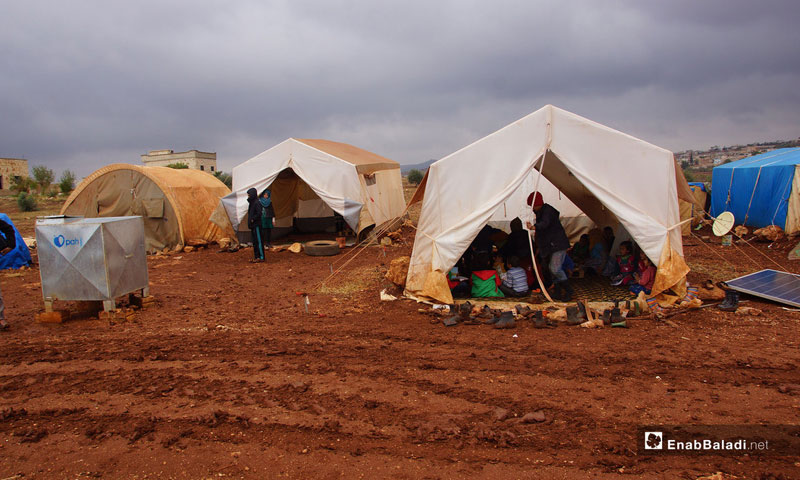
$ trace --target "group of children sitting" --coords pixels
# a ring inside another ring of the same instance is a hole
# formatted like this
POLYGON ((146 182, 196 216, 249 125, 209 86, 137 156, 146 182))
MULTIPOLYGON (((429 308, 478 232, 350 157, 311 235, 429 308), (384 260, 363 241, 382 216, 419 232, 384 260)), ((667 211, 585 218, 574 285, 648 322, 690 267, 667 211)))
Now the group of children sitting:
MULTIPOLYGON (((454 298, 477 297, 524 297, 529 295, 532 288, 538 293, 538 283, 534 275, 529 246, 516 231, 527 235, 515 218, 509 235, 487 226, 481 232, 458 263, 448 274, 448 283, 454 298)), ((585 275, 601 275, 609 278, 613 286, 626 285, 634 296, 643 291, 649 296, 655 279, 656 269, 645 255, 629 241, 620 242, 618 255, 612 257, 611 250, 615 239, 612 228, 604 227, 601 239, 591 246, 589 234, 584 234, 568 251, 562 267, 568 278, 585 275)), ((546 286, 551 283, 547 269, 542 269, 543 262, 537 258, 540 276, 546 286)))
POLYGON ((597 273, 610 278, 611 284, 615 286, 623 285, 628 286, 632 294, 637 295, 642 291, 649 295, 655 279, 656 269, 648 257, 629 241, 622 241, 619 246, 619 254, 615 256, 609 255, 615 239, 611 227, 604 227, 602 239, 593 246, 589 247, 590 240, 588 234, 583 234, 573 247, 569 250, 568 255, 579 269, 586 273, 597 273))

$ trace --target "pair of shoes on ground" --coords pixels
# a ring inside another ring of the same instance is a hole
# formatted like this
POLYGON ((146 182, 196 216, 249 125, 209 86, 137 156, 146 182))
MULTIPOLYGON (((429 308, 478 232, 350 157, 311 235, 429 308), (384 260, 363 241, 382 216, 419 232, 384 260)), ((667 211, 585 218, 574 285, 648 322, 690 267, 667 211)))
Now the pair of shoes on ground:
POLYGON ((531 320, 534 324, 534 328, 545 328, 557 326, 554 324, 549 322, 545 319, 542 310, 534 310, 527 306, 517 305, 514 307, 518 315, 531 320))
POLYGON ((461 322, 465 324, 474 325, 479 323, 471 315, 472 309, 472 305, 468 300, 457 307, 454 305, 450 305, 450 312, 455 315, 443 320, 443 324, 446 326, 454 326, 461 322))
POLYGON ((615 307, 612 309, 605 309, 602 315, 603 324, 607 326, 612 326, 618 323, 626 321, 621 315, 620 307, 615 307))

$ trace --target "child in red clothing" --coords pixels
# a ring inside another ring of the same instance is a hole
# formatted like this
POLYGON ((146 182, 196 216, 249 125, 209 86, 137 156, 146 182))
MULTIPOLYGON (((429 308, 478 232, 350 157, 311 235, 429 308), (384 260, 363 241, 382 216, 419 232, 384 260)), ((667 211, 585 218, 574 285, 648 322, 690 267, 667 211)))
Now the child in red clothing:
POLYGON ((634 273, 633 276, 636 283, 630 286, 630 292, 635 295, 639 295, 639 292, 644 291, 646 295, 650 295, 654 282, 656 273, 656 269, 652 264, 647 256, 642 255, 641 262, 643 267, 641 273, 634 273))
POLYGON ((621 254, 617 256, 617 262, 619 270, 619 274, 613 278, 611 284, 615 286, 622 285, 627 285, 634 281, 633 275, 636 270, 636 266, 634 257, 632 254, 632 245, 630 241, 625 241, 620 244, 619 250, 621 254))

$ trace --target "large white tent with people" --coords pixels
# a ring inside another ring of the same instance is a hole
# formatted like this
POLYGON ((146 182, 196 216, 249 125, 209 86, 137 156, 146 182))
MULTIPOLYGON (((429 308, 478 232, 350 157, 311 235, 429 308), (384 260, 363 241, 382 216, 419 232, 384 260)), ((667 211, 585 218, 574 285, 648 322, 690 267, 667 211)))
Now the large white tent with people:
POLYGON ((598 226, 610 226, 633 240, 658 268, 652 295, 671 289, 681 296, 685 291, 685 276, 689 270, 683 258, 679 197, 690 202, 694 200, 671 152, 551 105, 547 105, 523 118, 441 159, 430 166, 411 202, 423 201, 404 292, 409 296, 447 303, 453 303, 446 276, 485 225, 507 222, 516 217, 533 223, 534 215, 525 199, 534 191, 541 191, 545 202, 560 206, 566 204, 558 197, 565 197, 598 226))
POLYGON ((232 170, 233 182, 232 193, 224 197, 211 220, 218 224, 229 223, 237 232, 247 230, 246 216, 248 211, 247 190, 254 187, 258 192, 270 187, 275 213, 275 229, 307 231, 332 229, 337 215, 357 234, 364 232, 369 226, 381 227, 403 215, 405 204, 399 163, 376 154, 347 144, 327 140, 290 138, 237 166, 232 170))

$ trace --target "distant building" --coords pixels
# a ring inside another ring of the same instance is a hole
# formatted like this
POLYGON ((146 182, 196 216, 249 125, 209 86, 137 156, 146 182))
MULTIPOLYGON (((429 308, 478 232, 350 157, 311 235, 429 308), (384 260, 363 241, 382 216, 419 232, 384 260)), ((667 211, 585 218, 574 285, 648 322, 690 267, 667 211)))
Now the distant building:
POLYGON ((212 152, 201 152, 196 150, 192 150, 185 152, 173 152, 173 150, 154 150, 140 156, 145 166, 167 166, 171 164, 182 163, 186 164, 189 169, 194 169, 208 172, 214 174, 217 170, 216 153, 212 152))
POLYGON ((26 159, 4 158, 0 158, 0 190, 10 190, 12 185, 12 179, 14 176, 25 177, 29 177, 29 171, 28 162, 26 159))

